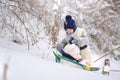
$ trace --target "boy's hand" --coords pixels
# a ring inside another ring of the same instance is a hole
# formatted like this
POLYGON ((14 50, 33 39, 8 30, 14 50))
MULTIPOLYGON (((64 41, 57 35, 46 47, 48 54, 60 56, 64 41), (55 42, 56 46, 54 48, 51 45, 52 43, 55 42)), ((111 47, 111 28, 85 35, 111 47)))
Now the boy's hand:
POLYGON ((78 44, 78 40, 77 39, 73 39, 72 42, 74 44, 78 44))

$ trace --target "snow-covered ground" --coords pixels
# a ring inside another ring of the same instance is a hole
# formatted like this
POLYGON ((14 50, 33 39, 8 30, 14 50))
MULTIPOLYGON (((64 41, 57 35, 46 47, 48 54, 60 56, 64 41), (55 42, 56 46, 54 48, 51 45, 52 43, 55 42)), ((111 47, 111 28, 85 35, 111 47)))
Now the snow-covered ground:
MULTIPOLYGON (((110 56, 105 57, 95 63, 94 66, 100 67, 100 71, 93 72, 82 70, 68 65, 55 63, 53 52, 52 54, 53 49, 51 48, 50 41, 45 35, 44 31, 45 25, 50 26, 50 32, 54 31, 53 29, 52 31, 52 26, 56 26, 56 21, 59 26, 63 26, 62 22, 67 14, 71 14, 76 20, 76 22, 79 27, 85 27, 89 34, 91 34, 91 42, 95 40, 96 41, 91 44, 95 46, 99 44, 98 46, 103 46, 103 50, 108 47, 108 48, 112 49, 113 48, 113 44, 111 44, 112 42, 116 44, 120 42, 119 35, 119 28, 119 19, 118 15, 117 8, 111 6, 117 6, 116 3, 119 6, 119 1, 114 1, 110 0, 110 4, 108 0, 70 0, 72 1, 66 0, 65 1, 59 0, 51 0, 53 1, 47 0, 28 0, 28 1, 24 0, 24 7, 22 3, 21 8, 17 9, 13 7, 13 11, 12 12, 19 14, 19 10, 20 12, 23 7, 23 10, 30 7, 34 10, 29 12, 33 12, 35 13, 34 17, 30 15, 31 13, 26 14, 26 10, 25 12, 23 11, 21 15, 17 15, 17 16, 24 20, 23 17, 27 20, 29 20, 30 21, 25 22, 26 26, 17 22, 19 22, 19 18, 17 20, 16 15, 17 14, 12 14, 11 12, 12 8, 11 3, 13 6, 17 6, 12 3, 12 1, 6 0, 1 0, 1 4, 0 15, 1 15, 0 22, 1 20, 0 29, 0 80, 114 80, 120 80, 120 61, 116 61, 110 56), (35 34, 31 34, 36 38, 34 39, 39 41, 39 42, 33 46, 30 45, 30 50, 27 50, 28 46, 24 44, 22 45, 12 42, 13 39, 8 39, 10 38, 14 38, 10 36, 14 36, 17 39, 22 39, 19 32, 21 32, 22 36, 26 39, 26 35, 24 35, 24 30, 25 30, 27 25, 29 31, 34 33, 35 34), (110 60, 110 70, 119 70, 119 72, 115 72, 111 71, 109 76, 105 75, 102 74, 102 69, 105 58, 111 59, 110 60), (29 5, 29 1, 32 1, 33 6, 27 6, 29 5), (40 15, 41 23, 38 19, 38 16, 35 14, 39 14, 40 15), (57 19, 53 19, 60 14, 61 18, 57 19), (3 68, 5 68, 4 64, 6 64, 9 66, 5 69, 3 68), (107 35, 105 35, 109 33, 111 33, 112 37, 107 35), (41 5, 36 8, 35 6, 39 5, 40 4, 41 5), (14 31, 18 30, 18 33, 14 32, 14 31), (35 33, 39 33, 40 32, 39 36, 35 33), (36 26, 38 26, 37 30, 36 31, 36 26), (42 6, 44 10, 41 9, 42 6), (7 7, 10 6, 10 9, 7 7), (48 20, 49 21, 45 21, 43 20, 48 20), (38 1, 38 2, 34 2, 34 1, 38 1), (115 9, 115 13, 113 9, 115 9), (33 28, 35 29, 31 29, 31 27, 33 28), (106 25, 107 23, 108 27, 106 25), (32 18, 35 17, 34 19, 32 18), (108 20, 111 19, 113 20, 108 20), (105 31, 103 30, 106 29, 105 31)), ((58 41, 62 40, 64 34, 64 30, 61 30, 59 35, 55 36, 59 39, 58 41)), ((93 50, 93 59, 95 60, 101 56, 96 54, 93 50)), ((96 46, 94 50, 98 51, 98 47, 97 49, 96 46)), ((119 8, 118 9, 119 12, 119 8)))
MULTIPOLYGON (((27 46, 25 45, 19 45, 10 41, 4 39, 0 39, 0 80, 6 80, 3 77, 4 68, 4 64, 6 63, 8 64, 8 68, 6 70, 7 74, 6 75, 6 79, 9 80, 114 80, 119 80, 120 78, 120 72, 110 72, 110 74, 109 76, 105 75, 102 74, 102 69, 101 69, 98 71, 94 72, 82 70, 71 66, 60 64, 54 62, 54 57, 52 53, 53 52, 48 49, 47 50, 48 52, 52 52, 47 56, 50 56, 43 59, 40 57, 39 53, 42 53, 43 50, 39 51, 39 49, 37 52, 37 48, 32 49, 29 51, 27 50, 27 46)), ((119 70, 120 64, 120 62, 116 61, 113 59, 109 57, 105 57, 108 58, 109 58, 111 63, 110 66, 110 70, 119 70)), ((99 60, 101 61, 96 62, 94 66, 100 66, 98 67, 102 68, 104 60, 105 59, 99 60)), ((98 56, 94 54, 94 59, 98 58, 98 56)), ((47 47, 47 45, 45 46, 44 44, 44 47, 47 47)), ((41 46, 42 48, 42 45, 41 46)))

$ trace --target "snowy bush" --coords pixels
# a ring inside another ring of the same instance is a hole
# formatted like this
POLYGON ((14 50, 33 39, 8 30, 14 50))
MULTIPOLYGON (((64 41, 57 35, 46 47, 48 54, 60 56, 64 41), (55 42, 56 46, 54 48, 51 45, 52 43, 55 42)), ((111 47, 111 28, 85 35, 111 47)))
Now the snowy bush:
POLYGON ((76 22, 77 27, 81 27, 85 28, 88 34, 90 40, 90 44, 94 50, 98 53, 105 53, 114 48, 114 46, 116 46, 120 44, 120 28, 119 30, 120 24, 120 0, 74 0, 72 1, 68 0, 64 0, 64 2, 61 0, 0 0, 0 22, 1 20, 0 27, 0 35, 8 37, 8 36, 13 38, 13 41, 17 41, 21 43, 22 44, 28 44, 28 48, 29 50, 30 46, 36 44, 40 41, 41 37, 42 36, 39 35, 44 34, 49 37, 50 44, 54 47, 56 46, 56 42, 60 40, 59 39, 57 36, 59 35, 59 31, 62 27, 63 28, 64 17, 68 14, 72 15, 76 22))

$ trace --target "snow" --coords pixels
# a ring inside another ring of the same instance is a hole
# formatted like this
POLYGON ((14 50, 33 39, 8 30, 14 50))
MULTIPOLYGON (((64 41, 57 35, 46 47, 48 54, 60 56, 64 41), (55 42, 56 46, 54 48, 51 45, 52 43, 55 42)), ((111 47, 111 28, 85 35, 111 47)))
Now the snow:
MULTIPOLYGON (((39 3, 36 3, 35 0, 29 0, 26 2, 30 1, 34 2, 33 7, 32 5, 33 11, 32 10, 31 13, 27 14, 27 13, 23 11, 23 15, 25 19, 25 25, 21 24, 17 18, 11 12, 8 7, 6 8, 1 8, 3 7, 11 5, 16 5, 13 3, 8 3, 11 2, 7 0, 2 1, 0 12, 1 17, 0 22, 1 20, 0 29, 0 80, 114 80, 119 80, 120 78, 120 72, 117 72, 110 71, 110 75, 103 75, 102 73, 102 69, 104 62, 106 58, 110 59, 110 70, 118 70, 120 71, 120 61, 117 61, 110 56, 107 56, 98 61, 94 63, 94 66, 100 67, 100 70, 94 72, 82 70, 69 65, 69 66, 65 64, 59 64, 55 62, 54 56, 52 52, 55 49, 52 49, 51 44, 50 38, 51 34, 49 33, 47 33, 48 34, 50 34, 46 36, 46 24, 50 28, 50 32, 54 32, 55 31, 51 28, 57 24, 54 22, 58 22, 59 25, 58 27, 60 28, 59 35, 56 36, 58 41, 58 42, 62 40, 65 33, 63 28, 59 27, 60 26, 63 26, 63 22, 65 17, 67 14, 71 14, 76 21, 77 22, 78 21, 77 25, 85 28, 89 35, 91 40, 91 47, 94 48, 92 53, 93 55, 93 59, 94 61, 100 57, 101 55, 95 53, 99 53, 104 50, 108 48, 110 48, 108 51, 113 47, 119 45, 120 40, 119 37, 119 25, 119 8, 113 7, 113 8, 108 6, 118 6, 113 3, 114 2, 110 3, 106 2, 108 0, 75 0, 71 1, 67 0, 64 1, 60 0, 39 0, 39 3), (32 36, 29 36, 30 40, 30 45, 28 50, 27 40, 25 32, 25 26, 30 31, 32 36), (5 64, 7 64, 8 65, 6 77, 8 79, 4 79, 5 64), (17 44, 12 41, 12 40, 16 40, 21 41, 22 44, 17 44), (54 19, 57 14, 62 18, 54 19), (113 31, 112 38, 106 34, 112 33, 113 31), (34 41, 31 39, 36 39, 34 40, 39 42, 35 44, 34 45, 34 41), (111 18, 113 19, 113 21, 109 20, 107 20, 111 18), (21 33, 15 33, 16 30, 21 33), (102 48, 98 48, 98 46, 101 46, 102 44, 102 48), (116 12, 113 10, 111 10, 115 8, 116 12), (40 17, 40 20, 36 18, 40 17), (110 43, 112 42, 116 43, 114 44, 110 43), (7 4, 2 5, 4 4, 2 3, 7 3, 7 4), (30 15, 32 13, 34 16, 30 15), (13 26, 13 31, 11 26, 13 26), (108 25, 108 27, 104 26, 108 25), (61 19, 62 21, 59 20, 61 19), (106 29, 104 30, 101 29, 106 29), (24 38, 21 37, 23 36, 24 38)), ((120 53, 117 50, 113 53, 118 57, 120 53)), ((19 9, 17 10, 13 8, 17 14, 17 11, 19 14, 19 9)), ((26 5, 29 5, 25 3, 27 8, 31 7, 26 5)), ((18 16, 22 19, 23 19, 23 16, 18 16)), ((20 9, 25 7, 20 6, 22 7, 20 9)))
MULTIPOLYGON (((33 50, 29 51, 26 50, 24 46, 16 44, 11 41, 6 40, 2 39, 0 39, 0 73, 0 80, 4 80, 3 77, 3 70, 4 70, 3 66, 5 63, 8 64, 7 75, 7 80, 66 80, 80 80, 78 79, 85 80, 119 80, 120 78, 120 73, 118 72, 110 72, 110 74, 109 76, 105 75, 102 74, 102 69, 101 69, 98 71, 93 72, 89 71, 87 71, 70 66, 63 64, 56 63, 56 62, 52 60, 54 60, 54 56, 51 56, 52 59, 43 59, 39 56, 35 54, 32 53, 34 52, 38 52, 34 50, 35 48, 33 50)), ((120 63, 120 62, 116 61, 113 59, 109 57, 111 63, 110 68, 111 69, 119 69, 120 63)), ((95 66, 99 66, 101 68, 103 65, 104 59, 101 60, 95 63, 95 66)), ((95 59, 99 56, 94 54, 93 53, 94 59, 95 59)), ((51 51, 51 54, 48 56, 53 55, 51 51)), ((45 45, 43 46, 47 47, 47 45, 45 45)), ((27 45, 26 46, 27 48, 27 45)))

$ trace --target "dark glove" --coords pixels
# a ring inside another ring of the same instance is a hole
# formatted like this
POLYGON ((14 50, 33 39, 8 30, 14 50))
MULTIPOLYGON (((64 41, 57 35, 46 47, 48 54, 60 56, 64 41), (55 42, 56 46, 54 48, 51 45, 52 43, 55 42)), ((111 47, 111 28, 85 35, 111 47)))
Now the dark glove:
POLYGON ((70 38, 72 39, 68 42, 71 44, 78 44, 78 40, 73 38, 70 38))
POLYGON ((75 39, 73 38, 72 37, 69 41, 70 44, 73 44, 72 41, 73 40, 75 39))
POLYGON ((73 39, 72 42, 74 44, 78 44, 78 40, 77 39, 73 39))

